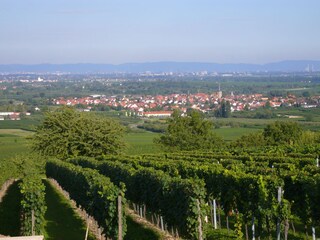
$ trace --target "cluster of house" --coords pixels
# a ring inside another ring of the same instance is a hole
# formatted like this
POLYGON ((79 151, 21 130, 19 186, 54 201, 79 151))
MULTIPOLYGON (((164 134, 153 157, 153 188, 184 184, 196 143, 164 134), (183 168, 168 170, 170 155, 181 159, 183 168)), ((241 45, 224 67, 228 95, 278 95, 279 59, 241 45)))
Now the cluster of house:
POLYGON ((230 102, 231 111, 242 111, 246 109, 251 110, 266 106, 271 107, 289 106, 298 105, 307 108, 320 106, 320 96, 315 96, 311 98, 299 98, 293 95, 290 95, 286 97, 266 97, 261 94, 235 95, 232 93, 223 97, 221 91, 210 94, 205 93, 187 94, 181 94, 159 95, 153 96, 149 95, 143 96, 115 96, 93 95, 81 98, 66 98, 62 97, 52 100, 52 103, 58 105, 70 105, 68 106, 80 105, 84 106, 88 111, 95 105, 103 105, 115 108, 128 110, 133 114, 143 116, 170 116, 170 115, 174 109, 180 109, 181 111, 185 111, 189 108, 196 109, 205 112, 213 111, 218 108, 223 100, 230 102))
MULTIPOLYGON (((0 120, 20 120, 21 118, 21 113, 19 112, 0 112, 0 120)), ((32 114, 28 112, 24 112, 26 113, 22 113, 25 114, 27 116, 31 115, 32 114)))

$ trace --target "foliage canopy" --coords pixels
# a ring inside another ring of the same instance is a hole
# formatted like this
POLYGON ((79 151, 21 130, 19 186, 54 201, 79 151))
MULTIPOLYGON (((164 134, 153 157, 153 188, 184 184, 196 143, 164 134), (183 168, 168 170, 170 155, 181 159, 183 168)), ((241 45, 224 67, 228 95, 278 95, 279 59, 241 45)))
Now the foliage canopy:
POLYGON ((301 127, 298 123, 294 122, 276 121, 275 122, 266 126, 263 133, 264 137, 268 144, 272 145, 276 145, 287 144, 292 145, 297 143, 301 137, 303 131, 301 127))
POLYGON ((109 154, 118 154, 125 146, 124 141, 122 140, 124 129, 120 124, 113 120, 107 118, 103 118, 90 113, 79 112, 71 108, 59 108, 57 111, 47 113, 43 122, 38 128, 33 138, 32 149, 43 155, 65 158, 72 156, 91 156, 91 157, 109 154))
POLYGON ((216 147, 222 144, 223 140, 213 132, 213 122, 209 120, 204 119, 200 112, 194 111, 189 112, 186 116, 182 116, 179 111, 174 111, 171 118, 168 121, 168 127, 165 133, 154 141, 158 143, 169 150, 181 150, 185 151, 198 150, 211 150, 216 147))

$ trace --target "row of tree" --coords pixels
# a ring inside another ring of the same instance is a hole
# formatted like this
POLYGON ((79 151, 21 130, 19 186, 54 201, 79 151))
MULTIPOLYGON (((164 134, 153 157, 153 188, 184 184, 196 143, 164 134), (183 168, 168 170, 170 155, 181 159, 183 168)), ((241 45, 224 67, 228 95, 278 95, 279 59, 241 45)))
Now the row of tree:
MULTIPOLYGON (((51 156, 55 156, 59 158, 67 158, 71 156, 87 156, 91 157, 118 154, 123 152, 125 145, 123 138, 126 129, 114 120, 89 113, 80 112, 70 108, 62 108, 54 112, 48 112, 43 122, 37 129, 36 133, 33 138, 33 149, 43 155, 51 156)), ((197 111, 188 111, 185 117, 178 111, 174 111, 172 117, 167 120, 167 128, 161 136, 154 141, 168 151, 185 151, 202 150, 209 151, 224 148, 230 150, 230 148, 236 148, 274 146, 308 146, 320 143, 320 137, 319 133, 303 130, 301 126, 296 122, 288 121, 277 121, 268 125, 260 132, 245 135, 230 144, 226 144, 221 137, 214 133, 214 123, 211 119, 206 119, 202 113, 197 111)))

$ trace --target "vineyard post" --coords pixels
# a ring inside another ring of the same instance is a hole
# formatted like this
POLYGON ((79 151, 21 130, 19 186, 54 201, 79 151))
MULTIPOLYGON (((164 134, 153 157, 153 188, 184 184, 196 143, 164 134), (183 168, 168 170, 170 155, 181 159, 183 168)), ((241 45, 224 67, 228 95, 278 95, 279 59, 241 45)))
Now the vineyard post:
POLYGON ((122 198, 120 194, 118 197, 118 240, 122 240, 123 239, 122 236, 122 198))
POLYGON ((198 227, 199 235, 199 239, 197 240, 203 240, 202 225, 201 214, 200 203, 200 202, 197 198, 198 217, 198 221, 199 223, 198 227))
MULTIPOLYGON (((279 215, 277 222, 277 240, 280 240, 280 232, 281 224, 280 217, 279 215)), ((280 186, 278 189, 278 201, 279 205, 281 204, 282 190, 282 189, 280 186)))
POLYGON ((227 214, 226 217, 226 224, 228 232, 229 235, 229 229, 230 231, 229 226, 229 219, 227 214))
POLYGON ((214 198, 213 203, 214 217, 214 229, 217 229, 217 223, 216 208, 216 201, 214 198))
POLYGON ((221 207, 222 206, 218 205, 218 219, 219 227, 221 230, 221 207))
POLYGON ((316 166, 319 167, 319 158, 317 156, 316 161, 316 166))
POLYGON ((35 224, 35 220, 34 211, 32 208, 31 214, 32 228, 31 227, 32 236, 36 235, 35 234, 34 226, 35 224))
POLYGON ((89 217, 87 214, 87 225, 85 237, 85 240, 87 240, 88 236, 89 228, 89 217))
POLYGON ((316 240, 316 236, 315 227, 312 227, 312 232, 313 240, 316 240))
POLYGON ((163 218, 164 217, 160 216, 161 228, 162 231, 164 231, 164 225, 163 218))
POLYGON ((214 220, 213 205, 213 201, 209 200, 210 210, 211 224, 213 227, 214 225, 214 220))
POLYGON ((255 240, 255 226, 254 222, 255 220, 253 216, 252 219, 252 240, 255 240))

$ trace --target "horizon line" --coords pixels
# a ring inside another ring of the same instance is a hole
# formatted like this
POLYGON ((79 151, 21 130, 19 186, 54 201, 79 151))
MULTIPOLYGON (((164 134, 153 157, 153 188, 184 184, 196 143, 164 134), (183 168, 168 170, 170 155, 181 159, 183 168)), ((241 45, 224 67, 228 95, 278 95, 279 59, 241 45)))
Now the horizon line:
POLYGON ((184 63, 189 64, 187 63, 194 64, 198 63, 205 64, 217 64, 221 65, 232 64, 238 65, 242 64, 247 65, 260 65, 260 66, 269 64, 273 63, 290 62, 308 61, 313 62, 320 62, 320 58, 319 60, 311 59, 286 59, 284 60, 279 60, 271 61, 264 63, 239 62, 229 62, 221 63, 217 62, 199 61, 183 61, 167 60, 153 61, 149 61, 139 62, 141 61, 133 62, 113 63, 105 63, 85 62, 79 62, 59 63, 52 63, 48 62, 40 63, 0 63, 0 65, 79 65, 83 64, 100 65, 112 65, 116 66, 128 64, 144 64, 165 63, 184 63))

